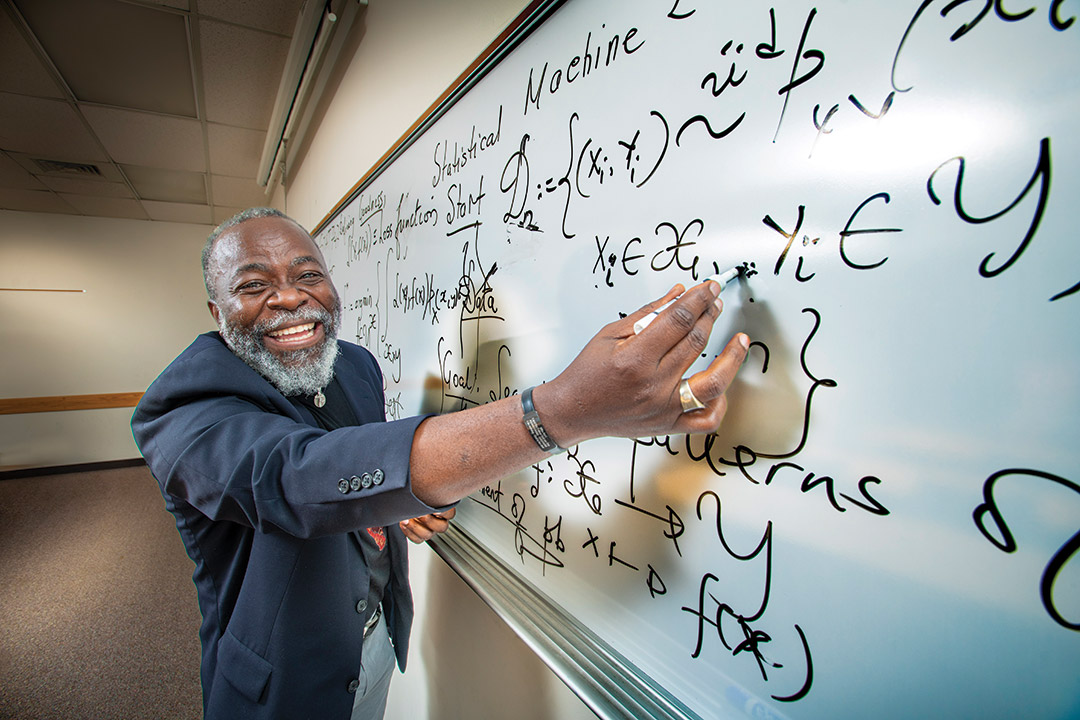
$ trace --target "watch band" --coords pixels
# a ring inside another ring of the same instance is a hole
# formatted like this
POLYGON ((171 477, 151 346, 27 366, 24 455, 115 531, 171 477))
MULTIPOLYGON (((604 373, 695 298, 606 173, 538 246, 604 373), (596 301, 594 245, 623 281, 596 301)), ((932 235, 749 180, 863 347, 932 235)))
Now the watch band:
POLYGON ((543 450, 549 453, 554 454, 565 452, 565 448, 560 447, 550 438, 539 417, 532 400, 534 387, 530 387, 523 392, 521 397, 524 414, 523 421, 528 431, 538 446, 543 450))

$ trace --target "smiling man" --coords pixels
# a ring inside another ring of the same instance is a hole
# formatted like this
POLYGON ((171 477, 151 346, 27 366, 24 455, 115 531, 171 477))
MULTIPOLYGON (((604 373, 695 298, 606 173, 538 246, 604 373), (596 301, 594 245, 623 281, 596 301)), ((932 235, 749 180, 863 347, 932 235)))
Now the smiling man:
POLYGON ((202 256, 209 306, 220 331, 199 336, 151 385, 132 417, 133 433, 171 511, 191 559, 202 617, 202 680, 206 718, 381 718, 394 663, 404 670, 412 616, 405 538, 420 542, 445 529, 459 498, 577 443, 600 436, 636 437, 716 430, 726 410, 725 391, 746 355, 749 339, 739 333, 706 370, 682 377, 703 350, 721 307, 716 284, 708 281, 687 291, 638 336, 632 323, 684 290, 677 285, 665 297, 603 328, 558 377, 514 396, 455 414, 385 421, 382 375, 372 354, 355 344, 337 340, 341 304, 317 245, 299 225, 276 210, 255 207, 229 220, 210 235, 202 256))
MULTIPOLYGON (((247 225, 244 235, 230 234, 221 242, 213 241, 230 228, 223 228, 204 248, 203 265, 209 299, 208 305, 226 343, 236 354, 286 395, 316 395, 329 383, 339 348, 334 341, 340 322, 340 303, 334 287, 329 281, 320 252, 309 239, 300 238, 300 244, 311 244, 310 253, 291 257, 292 235, 306 235, 298 226, 281 232, 274 222, 247 225), (267 298, 276 281, 295 288, 295 298, 267 298), (283 267, 286 274, 281 278, 274 277, 275 263, 283 267)), ((240 215, 237 224, 245 219, 257 219, 259 213, 251 211, 252 218, 240 215)))

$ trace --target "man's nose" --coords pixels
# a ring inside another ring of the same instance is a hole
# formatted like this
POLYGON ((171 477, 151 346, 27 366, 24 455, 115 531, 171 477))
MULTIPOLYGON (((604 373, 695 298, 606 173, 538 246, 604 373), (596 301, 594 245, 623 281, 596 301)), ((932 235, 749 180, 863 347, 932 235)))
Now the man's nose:
POLYGON ((275 291, 268 300, 268 304, 274 307, 290 310, 295 310, 306 302, 306 296, 296 287, 292 285, 278 286, 275 291))

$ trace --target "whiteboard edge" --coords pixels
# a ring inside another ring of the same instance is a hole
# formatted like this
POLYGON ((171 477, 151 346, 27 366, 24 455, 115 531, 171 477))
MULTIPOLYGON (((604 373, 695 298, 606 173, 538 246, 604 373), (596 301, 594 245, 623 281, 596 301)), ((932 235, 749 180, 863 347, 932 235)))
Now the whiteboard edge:
POLYGON ((477 594, 540 659, 599 717, 605 720, 652 718, 660 720, 703 720, 699 716, 671 695, 652 679, 490 552, 457 525, 452 524, 446 533, 434 537, 427 543, 477 594))

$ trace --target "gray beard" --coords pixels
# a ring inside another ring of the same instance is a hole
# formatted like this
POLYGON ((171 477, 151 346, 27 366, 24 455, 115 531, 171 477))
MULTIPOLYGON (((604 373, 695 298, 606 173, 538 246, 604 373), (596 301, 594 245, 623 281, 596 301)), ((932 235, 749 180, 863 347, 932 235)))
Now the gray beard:
POLYGON ((226 343, 236 355, 271 383, 284 395, 312 395, 329 384, 334 374, 334 366, 338 353, 336 337, 340 321, 340 307, 330 313, 319 307, 304 306, 293 312, 281 311, 268 320, 259 322, 247 329, 231 325, 222 314, 219 330, 226 343), (280 357, 270 352, 265 346, 262 339, 265 333, 286 323, 299 320, 322 322, 326 339, 321 346, 287 351, 280 357))

